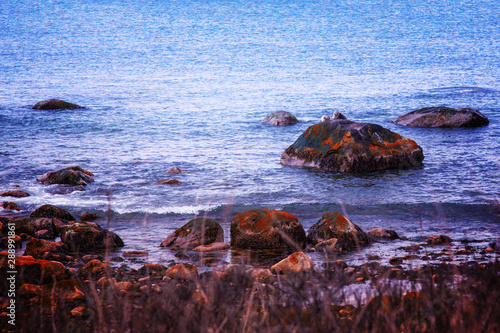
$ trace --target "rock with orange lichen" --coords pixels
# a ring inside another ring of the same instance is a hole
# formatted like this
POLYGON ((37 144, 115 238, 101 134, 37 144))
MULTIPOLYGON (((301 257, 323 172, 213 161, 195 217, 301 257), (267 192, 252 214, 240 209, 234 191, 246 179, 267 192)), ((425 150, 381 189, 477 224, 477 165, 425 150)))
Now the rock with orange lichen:
MULTIPOLYGON (((24 283, 37 284, 43 284, 52 283, 67 278, 67 272, 65 267, 62 263, 58 262, 40 259, 36 259, 31 256, 17 256, 14 260, 9 257, 7 251, 0 253, 0 276, 10 276, 6 272, 15 271, 16 273, 16 282, 19 286, 24 283)), ((0 282, 0 287, 5 281, 0 282)), ((7 291, 7 288, 2 289, 7 291)))
POLYGON ((173 249, 191 250, 199 246, 206 245, 218 242, 223 242, 223 229, 217 221, 206 218, 196 218, 191 220, 186 224, 171 234, 161 242, 161 246, 173 249))
POLYGON ((239 248, 250 249, 299 249, 304 247, 306 238, 305 232, 297 217, 291 214, 285 212, 269 209, 254 209, 237 214, 232 220, 230 229, 231 237, 231 246, 239 248))
POLYGON ((407 113, 391 121, 397 124, 412 127, 438 128, 447 127, 476 127, 485 126, 489 124, 488 118, 478 111, 470 108, 464 108, 458 109, 447 107, 427 107, 407 113))
POLYGON ((314 266, 314 264, 311 258, 305 254, 301 252, 295 252, 286 258, 271 267, 271 271, 276 272, 283 274, 288 274, 290 273, 295 274, 303 272, 308 272, 312 270, 314 266))
POLYGON ((369 245, 369 239, 366 233, 349 219, 337 212, 330 212, 324 214, 320 220, 311 227, 308 231, 307 239, 309 243, 313 245, 335 238, 339 240, 343 246, 343 249, 354 249, 360 246, 369 245))
POLYGON ((329 171, 348 172, 360 172, 393 169, 404 169, 412 167, 421 166, 424 158, 422 148, 414 141, 391 131, 379 125, 367 123, 360 123, 342 119, 336 119, 319 123, 310 127, 289 147, 281 155, 281 165, 312 167, 329 171))

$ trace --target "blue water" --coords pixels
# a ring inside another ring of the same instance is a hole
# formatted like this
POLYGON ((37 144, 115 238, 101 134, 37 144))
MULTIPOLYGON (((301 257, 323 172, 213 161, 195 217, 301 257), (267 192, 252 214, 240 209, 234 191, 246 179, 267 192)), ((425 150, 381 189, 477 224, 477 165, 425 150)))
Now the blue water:
POLYGON ((306 230, 329 210, 342 211, 366 231, 374 227, 389 227, 415 241, 434 233, 445 233, 456 239, 497 240, 500 233, 499 202, 500 176, 500 3, 496 1, 422 1, 405 4, 395 1, 162 1, 55 1, 2 0, 0 4, 0 191, 16 184, 33 195, 13 200, 27 211, 47 202, 67 209, 75 215, 91 210, 105 217, 108 201, 105 193, 111 190, 111 226, 126 242, 125 250, 148 249, 151 260, 168 260, 172 253, 158 247, 162 239, 195 216, 209 216, 221 221, 229 241, 229 222, 236 213, 253 208, 281 209, 298 216, 306 230), (280 155, 306 128, 337 109, 350 119, 379 124, 416 141, 423 148, 425 159, 422 168, 361 174, 342 174, 280 165, 280 155), (476 108, 489 118, 490 126, 473 129, 422 129, 401 127, 388 120, 418 108, 439 105, 476 108), (93 172, 96 180, 86 191, 62 195, 52 195, 54 187, 41 185, 34 180, 41 174, 75 164, 93 172), (294 113, 301 123, 288 127, 272 127, 259 123, 267 113, 282 109, 294 113), (87 107, 83 109, 50 111, 30 109, 37 101, 49 98, 58 98, 87 107), (189 174, 175 177, 185 183, 180 186, 154 185, 172 165, 185 169, 189 174))

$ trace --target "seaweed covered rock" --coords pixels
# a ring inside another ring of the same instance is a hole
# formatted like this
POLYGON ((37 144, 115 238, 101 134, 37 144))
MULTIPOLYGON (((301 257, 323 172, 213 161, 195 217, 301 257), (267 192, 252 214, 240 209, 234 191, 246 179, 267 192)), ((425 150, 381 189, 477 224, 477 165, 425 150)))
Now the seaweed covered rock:
POLYGON ((412 127, 423 127, 427 128, 444 127, 476 127, 485 126, 489 124, 488 118, 478 111, 470 108, 464 108, 458 109, 447 107, 427 107, 407 113, 391 121, 397 124, 412 127))
POLYGON ((324 214, 321 219, 308 230, 307 238, 308 242, 314 245, 335 238, 339 240, 346 249, 355 249, 359 246, 369 245, 369 239, 365 232, 361 228, 356 225, 349 219, 337 212, 330 212, 324 214))
POLYGON ((219 223, 214 220, 206 218, 196 218, 191 220, 183 226, 172 233, 161 242, 161 246, 173 249, 191 250, 199 246, 219 242, 223 242, 223 230, 219 223))
POLYGON ((280 110, 281 111, 277 111, 267 114, 262 121, 262 123, 278 126, 286 126, 294 124, 299 122, 299 120, 291 113, 286 111, 280 110))
POLYGON ((61 239, 68 247, 70 251, 77 252, 90 252, 96 250, 110 249, 125 246, 122 240, 118 235, 91 222, 70 222, 69 224, 61 229, 61 239))
POLYGON ((71 109, 84 108, 84 107, 79 105, 63 101, 64 100, 56 99, 47 99, 49 100, 44 100, 37 102, 34 106, 33 104, 32 109, 40 109, 44 110, 59 109, 71 109))
POLYGON ((231 245, 238 248, 255 249, 295 249, 304 247, 306 238, 305 232, 297 217, 291 214, 285 212, 269 209, 254 209, 237 214, 232 220, 230 229, 231 235, 231 245))
POLYGON ((367 123, 361 123, 341 119, 322 122, 310 127, 288 148, 281 154, 281 165, 312 167, 329 171, 350 172, 359 172, 392 169, 404 169, 412 167, 421 166, 424 158, 422 148, 414 141, 391 131, 379 125, 367 123))
POLYGON ((52 205, 47 204, 39 207, 33 211, 31 212, 30 217, 34 217, 57 218, 70 221, 75 220, 75 219, 70 213, 63 209, 52 205))
POLYGON ((94 182, 93 173, 87 170, 81 168, 77 166, 72 166, 70 167, 64 168, 58 171, 49 172, 37 178, 38 181, 44 184, 65 184, 73 186, 83 185, 87 185, 92 182, 94 182))

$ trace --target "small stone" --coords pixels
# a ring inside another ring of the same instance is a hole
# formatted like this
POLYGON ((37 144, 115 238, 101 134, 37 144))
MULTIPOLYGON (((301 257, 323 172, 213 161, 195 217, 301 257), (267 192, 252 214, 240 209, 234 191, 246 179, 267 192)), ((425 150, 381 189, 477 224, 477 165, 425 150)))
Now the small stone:
POLYGON ((180 185, 184 184, 180 181, 176 179, 163 179, 165 180, 160 180, 155 183, 155 184, 166 185, 180 185))
POLYGON ((22 190, 12 190, 10 191, 5 191, 1 193, 0 194, 1 197, 27 197, 31 195, 27 192, 22 190))
POLYGON ((146 257, 148 256, 148 252, 146 251, 140 251, 135 250, 131 251, 126 251, 121 255, 126 258, 131 258, 146 257))

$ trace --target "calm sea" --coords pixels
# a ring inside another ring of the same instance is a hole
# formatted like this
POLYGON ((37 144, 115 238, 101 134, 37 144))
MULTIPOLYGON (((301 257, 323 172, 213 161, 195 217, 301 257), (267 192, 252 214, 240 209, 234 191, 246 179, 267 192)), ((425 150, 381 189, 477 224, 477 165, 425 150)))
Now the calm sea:
MULTIPOLYGON (((207 216, 217 219, 225 228, 225 237, 228 242, 230 219, 239 212, 255 208, 271 208, 287 211, 299 217, 306 230, 326 212, 340 210, 366 231, 377 226, 391 228, 415 242, 435 233, 447 234, 456 240, 477 240, 485 244, 499 239, 500 229, 500 3, 496 1, 345 1, 227 1, 1 0, 0 11, 0 191, 16 183, 32 196, 12 200, 28 211, 47 203, 62 207, 77 215, 86 210, 105 216, 110 190, 111 226, 126 242, 125 250, 149 250, 149 261, 163 262, 174 258, 170 251, 158 248, 162 239, 194 217, 207 216), (422 168, 360 174, 342 174, 280 165, 280 155, 307 128, 337 109, 353 120, 379 124, 415 141, 423 148, 425 159, 422 168), (473 129, 428 129, 406 128, 390 123, 390 119, 419 108, 439 105, 476 108, 490 119, 490 126, 473 129), (63 195, 52 195, 54 187, 41 185, 34 180, 41 174, 75 164, 95 173, 95 182, 84 191, 63 195), (288 127, 273 127, 260 124, 265 114, 282 109, 294 113, 301 123, 288 127), (87 107, 83 109, 48 111, 30 109, 37 101, 49 98, 58 98, 87 107), (173 165, 185 169, 189 174, 176 176, 184 185, 162 187, 154 182, 171 177, 164 173, 173 165)), ((380 253, 389 253, 406 242, 374 245, 380 253)))

